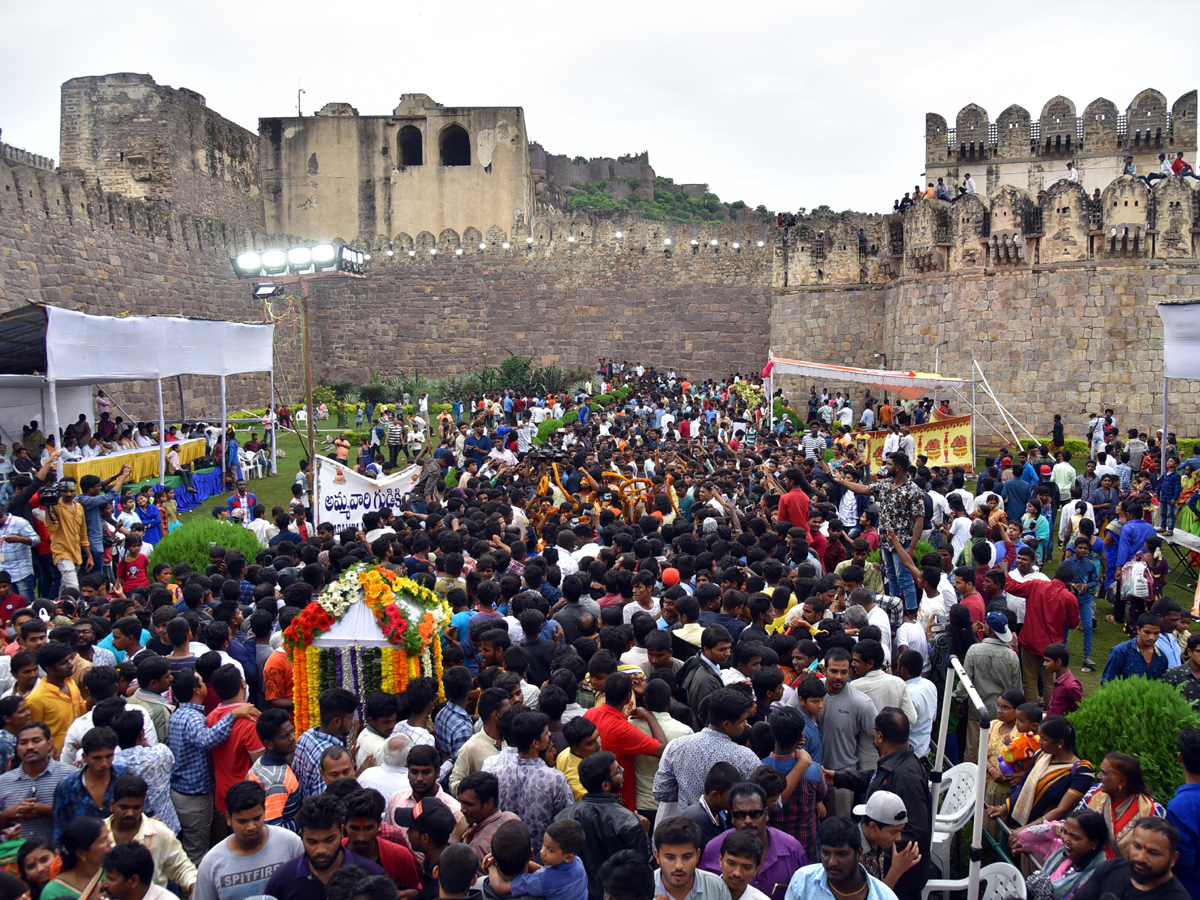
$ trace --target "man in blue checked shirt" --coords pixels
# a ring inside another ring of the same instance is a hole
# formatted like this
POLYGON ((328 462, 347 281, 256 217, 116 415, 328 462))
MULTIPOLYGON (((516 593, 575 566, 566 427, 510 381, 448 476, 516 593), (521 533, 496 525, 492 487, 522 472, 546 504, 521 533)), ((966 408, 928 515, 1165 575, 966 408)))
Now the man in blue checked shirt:
POLYGON ((320 725, 307 730, 298 738, 292 766, 300 785, 301 796, 306 799, 324 792, 325 786, 321 773, 321 760, 325 750, 332 746, 346 747, 346 738, 351 733, 357 712, 357 697, 350 691, 340 688, 328 688, 319 695, 320 725))
POLYGON ((472 683, 472 677, 469 670, 462 666, 448 668, 443 674, 443 683, 447 702, 438 713, 434 725, 434 731, 437 747, 444 757, 453 760, 464 743, 474 735, 474 726, 472 718, 465 708, 472 683))
POLYGON ((171 717, 167 744, 176 758, 170 781, 170 796, 181 823, 179 838, 189 859, 197 866, 208 850, 213 811, 214 780, 211 750, 229 738, 235 718, 257 718, 260 712, 250 704, 238 706, 211 727, 207 726, 203 705, 208 689, 192 669, 184 669, 174 675, 171 688, 178 708, 171 717))

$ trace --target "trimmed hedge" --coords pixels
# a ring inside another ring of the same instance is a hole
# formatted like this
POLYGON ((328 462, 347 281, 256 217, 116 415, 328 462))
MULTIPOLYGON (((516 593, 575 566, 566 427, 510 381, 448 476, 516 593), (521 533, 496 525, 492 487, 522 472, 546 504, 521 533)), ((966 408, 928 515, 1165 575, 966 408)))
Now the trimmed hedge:
POLYGON ((789 407, 784 405, 782 400, 776 398, 774 405, 774 413, 776 419, 789 418, 795 430, 804 430, 805 423, 796 411, 789 407))
POLYGON ((1185 777, 1177 756, 1177 736, 1183 729, 1200 727, 1200 715, 1182 695, 1178 688, 1157 680, 1136 677, 1113 680, 1094 693, 1084 697, 1078 709, 1067 717, 1075 728, 1079 758, 1091 761, 1098 771, 1101 761, 1108 752, 1119 751, 1132 755, 1139 762, 1148 792, 1160 803, 1167 804, 1185 777))
POLYGON ((192 520, 166 535, 153 549, 149 562, 151 567, 164 562, 174 566, 185 563, 196 572, 203 574, 208 565, 210 544, 215 543, 227 549, 238 549, 247 560, 253 561, 262 547, 253 533, 240 525, 222 523, 210 518, 192 520))

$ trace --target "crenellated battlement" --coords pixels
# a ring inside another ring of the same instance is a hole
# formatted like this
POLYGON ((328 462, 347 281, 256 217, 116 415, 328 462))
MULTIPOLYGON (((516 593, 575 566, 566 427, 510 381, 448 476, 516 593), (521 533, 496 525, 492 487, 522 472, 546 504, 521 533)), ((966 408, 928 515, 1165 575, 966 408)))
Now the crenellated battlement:
POLYGON ((56 171, 55 161, 51 158, 32 153, 26 150, 0 142, 0 158, 12 165, 22 165, 44 171, 56 171))
POLYGON ((1200 252, 1200 191, 1195 181, 1176 176, 1154 180, 1151 186, 1137 176, 1120 176, 1089 195, 1083 186, 1061 178, 1037 194, 1006 183, 990 194, 966 194, 954 201, 922 200, 903 213, 883 217, 883 260, 891 276, 1069 262, 1102 261, 1135 263, 1150 260, 1195 260, 1200 252))
POLYGON ((1005 183, 1037 192, 1064 174, 1066 161, 1076 164, 1088 193, 1105 185, 1123 172, 1125 157, 1131 155, 1140 175, 1158 171, 1160 152, 1172 157, 1180 151, 1193 160, 1197 147, 1197 91, 1191 90, 1169 105, 1164 94, 1151 88, 1139 92, 1122 111, 1109 99, 1096 98, 1079 114, 1075 103, 1061 94, 1046 102, 1036 119, 1020 105, 1008 106, 993 122, 984 108, 972 102, 959 111, 952 126, 938 113, 925 114, 926 180, 933 183, 940 176, 949 184, 959 182, 970 172, 981 189, 990 194, 1005 183))

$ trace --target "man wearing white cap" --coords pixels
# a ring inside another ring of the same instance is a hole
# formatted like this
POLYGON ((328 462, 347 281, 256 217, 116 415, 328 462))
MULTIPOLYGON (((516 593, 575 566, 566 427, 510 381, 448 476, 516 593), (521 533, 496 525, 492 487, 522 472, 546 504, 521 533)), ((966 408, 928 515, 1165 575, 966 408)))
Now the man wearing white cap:
POLYGON ((922 860, 917 843, 910 841, 903 845, 899 844, 908 816, 903 800, 897 794, 887 791, 877 791, 869 797, 866 803, 855 806, 853 810, 854 815, 861 817, 860 825, 864 841, 864 847, 861 862, 869 874, 879 879, 894 890, 901 876, 922 860))
POLYGON ((932 834, 932 801, 928 778, 923 763, 915 755, 909 745, 910 729, 908 717, 897 707, 884 707, 874 720, 874 739, 880 758, 875 771, 857 770, 834 772, 824 770, 827 783, 834 787, 866 792, 868 801, 878 791, 891 791, 903 800, 908 817, 902 831, 904 842, 916 842, 922 858, 900 877, 894 890, 899 900, 921 900, 922 890, 929 877, 929 853, 932 834))

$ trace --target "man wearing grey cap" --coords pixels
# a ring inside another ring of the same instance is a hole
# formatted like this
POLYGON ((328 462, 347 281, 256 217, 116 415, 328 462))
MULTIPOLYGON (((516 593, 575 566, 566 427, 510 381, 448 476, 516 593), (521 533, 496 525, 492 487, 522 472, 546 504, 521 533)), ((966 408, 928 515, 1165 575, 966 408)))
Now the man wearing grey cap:
MULTIPOLYGON (((1005 690, 1022 690, 1020 661, 1012 646, 1012 636, 1007 615, 996 609, 985 616, 986 635, 983 641, 968 648, 963 663, 964 669, 990 714, 994 716, 999 697, 1005 690)), ((964 760, 973 761, 977 758, 980 735, 980 726, 977 711, 968 704, 968 726, 964 760)), ((966 698, 966 689, 960 686, 956 695, 960 701, 966 698)))
POLYGON ((894 793, 882 790, 870 795, 866 803, 854 806, 853 815, 861 817, 860 826, 864 844, 861 862, 869 874, 879 879, 894 890, 901 877, 921 861, 921 854, 915 842, 900 843, 904 827, 908 822, 908 815, 903 800, 894 793))

